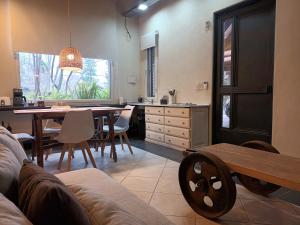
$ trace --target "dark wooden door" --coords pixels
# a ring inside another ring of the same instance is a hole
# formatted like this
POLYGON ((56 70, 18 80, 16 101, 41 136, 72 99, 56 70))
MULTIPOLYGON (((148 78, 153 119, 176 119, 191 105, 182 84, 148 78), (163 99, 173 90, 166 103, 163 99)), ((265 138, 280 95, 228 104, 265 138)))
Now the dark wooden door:
POLYGON ((271 142, 272 130, 272 103, 273 95, 272 91, 273 83, 274 51, 275 9, 275 1, 269 0, 255 1, 251 0, 233 6, 215 13, 214 56, 214 70, 213 125, 213 143, 219 143, 223 142, 235 144, 240 144, 246 141, 253 140, 260 140, 271 142))

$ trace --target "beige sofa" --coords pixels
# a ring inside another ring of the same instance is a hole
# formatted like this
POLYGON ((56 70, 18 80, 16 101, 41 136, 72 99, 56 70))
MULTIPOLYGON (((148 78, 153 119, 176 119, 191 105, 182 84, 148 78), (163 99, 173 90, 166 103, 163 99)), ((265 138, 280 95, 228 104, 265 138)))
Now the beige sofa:
MULTIPOLYGON (((56 175, 74 194, 82 205, 86 210, 90 219, 91 224, 95 225, 106 224, 122 224, 122 215, 127 216, 133 216, 145 224, 154 225, 171 225, 172 223, 164 216, 141 200, 102 171, 92 168, 94 169, 85 169, 58 174, 56 175), (114 217, 113 212, 116 212, 115 220, 110 219, 114 217), (110 210, 106 210, 105 206, 110 207, 110 210), (116 210, 111 208, 116 206, 116 210), (112 222, 117 221, 117 223, 112 222)), ((0 166, 0 178, 4 178, 8 180, 8 184, 4 185, 1 179, 0 192, 5 196, 8 192, 8 187, 15 185, 12 181, 17 179, 19 170, 21 166, 20 162, 26 156, 24 151, 20 145, 16 141, 5 129, 0 126, 0 162, 9 161, 9 166, 14 167, 13 179, 7 179, 7 169, 0 166), (10 147, 14 148, 12 155, 9 151, 10 147), (16 157, 16 160, 8 159, 16 157)), ((7 223, 7 216, 4 215, 10 213, 2 210, 0 203, 0 210, 6 213, 0 213, 0 224, 7 223)), ((23 222, 20 222, 20 217, 17 223, 10 222, 10 224, 30 224, 25 217, 23 222)), ((15 213, 15 215, 20 214, 22 212, 15 213)))

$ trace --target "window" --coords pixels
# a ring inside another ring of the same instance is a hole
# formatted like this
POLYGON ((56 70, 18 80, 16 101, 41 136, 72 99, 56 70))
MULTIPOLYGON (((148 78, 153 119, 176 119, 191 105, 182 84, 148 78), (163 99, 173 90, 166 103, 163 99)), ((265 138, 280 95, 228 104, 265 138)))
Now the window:
POLYGON ((58 66, 59 64, 59 56, 55 55, 41 54, 19 52, 20 81, 20 85, 23 90, 24 95, 29 99, 36 99, 40 98, 48 100, 69 99, 111 99, 111 61, 107 60, 86 58, 83 59, 83 70, 79 73, 61 70, 58 66))
POLYGON ((147 49, 147 80, 146 78, 147 86, 147 97, 155 97, 156 87, 156 81, 155 64, 155 47, 152 47, 147 49))

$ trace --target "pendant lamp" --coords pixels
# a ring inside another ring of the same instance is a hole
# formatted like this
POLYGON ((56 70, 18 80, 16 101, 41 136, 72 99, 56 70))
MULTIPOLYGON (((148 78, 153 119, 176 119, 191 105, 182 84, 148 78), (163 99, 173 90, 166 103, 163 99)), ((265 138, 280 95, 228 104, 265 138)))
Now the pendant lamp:
POLYGON ((81 54, 79 50, 73 47, 72 46, 71 37, 70 18, 70 0, 68 0, 68 18, 69 38, 69 47, 67 47, 61 50, 59 58, 59 66, 62 70, 66 70, 70 71, 79 72, 82 70, 83 66, 83 62, 81 54))

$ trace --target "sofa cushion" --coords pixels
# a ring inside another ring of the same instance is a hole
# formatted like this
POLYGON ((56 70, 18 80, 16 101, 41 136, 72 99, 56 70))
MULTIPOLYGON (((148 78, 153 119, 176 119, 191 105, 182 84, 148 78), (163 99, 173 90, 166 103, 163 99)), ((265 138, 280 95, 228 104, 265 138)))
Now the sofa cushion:
POLYGON ((81 187, 80 185, 74 185, 69 189, 74 193, 76 197, 80 202, 81 204, 87 211, 92 225, 104 225, 102 224, 109 225, 145 225, 145 223, 140 220, 132 214, 121 208, 113 201, 109 198, 103 195, 98 193, 90 192, 89 189, 81 187))
POLYGON ((90 223, 86 212, 72 193, 66 188, 62 182, 53 175, 47 173, 41 168, 30 162, 25 162, 21 170, 19 180, 20 184, 19 193, 19 206, 20 208, 31 222, 36 225, 55 225, 53 224, 61 225, 90 225, 90 223))
POLYGON ((19 174, 21 167, 20 163, 18 161, 13 153, 5 146, 1 144, 0 145, 0 193, 4 194, 4 195, 12 201, 17 204, 18 194, 18 182, 19 174))
POLYGON ((6 198, 0 193, 0 224, 7 225, 32 225, 32 224, 17 207, 10 201, 6 198))
MULTIPOLYGON (((56 175, 69 189, 73 191, 80 187, 86 192, 85 195, 96 196, 104 196, 108 199, 116 204, 123 210, 134 216, 138 219, 144 223, 148 225, 169 225, 174 224, 167 219, 167 218, 133 194, 110 177, 103 172, 99 170, 92 168, 88 168, 90 169, 85 169, 58 174, 56 175)), ((75 190, 76 197, 81 198, 75 190)), ((92 200, 90 204, 94 204, 92 200)))
POLYGON ((1 126, 0 127, 0 144, 2 144, 9 148, 13 153, 18 160, 20 164, 21 166, 22 164, 24 159, 28 159, 27 158, 26 154, 23 148, 17 139, 5 128, 1 126))

